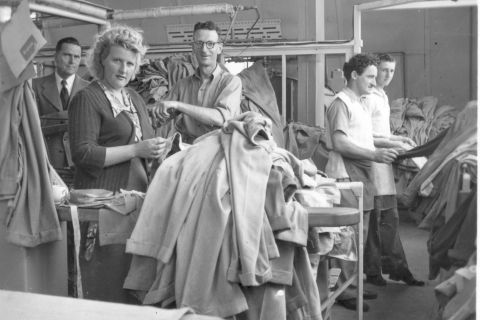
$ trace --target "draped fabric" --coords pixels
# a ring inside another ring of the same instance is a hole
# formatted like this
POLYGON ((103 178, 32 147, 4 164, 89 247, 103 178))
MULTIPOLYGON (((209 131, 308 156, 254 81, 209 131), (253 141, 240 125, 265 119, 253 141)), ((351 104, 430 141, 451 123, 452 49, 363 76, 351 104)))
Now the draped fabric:
MULTIPOLYGON (((281 295, 283 303, 271 298, 275 297, 275 286, 268 287, 272 283, 290 286, 290 295, 297 298, 297 304, 288 310, 293 312, 300 307, 306 318, 321 319, 320 302, 311 287, 317 288, 308 268, 302 268, 302 277, 293 275, 295 259, 299 259, 298 266, 309 266, 305 255, 293 253, 296 246, 305 246, 308 223, 306 210, 300 206, 290 205, 281 211, 285 216, 265 212, 275 200, 265 201, 269 181, 281 182, 280 176, 271 181, 270 174, 273 162, 271 155, 276 147, 270 139, 271 121, 255 113, 247 113, 226 123, 222 129, 213 131, 197 139, 192 146, 167 158, 159 168, 149 188, 136 226, 127 244, 127 252, 133 254, 132 264, 123 288, 133 290, 144 304, 155 304, 161 306, 190 306, 196 313, 226 317, 237 315, 247 310, 256 310, 261 313, 262 306, 253 307, 252 303, 258 302, 249 295, 250 290, 242 290, 246 286, 258 287, 265 285, 266 305, 272 302, 277 309, 286 307, 285 293, 281 295), (275 238, 277 233, 285 243, 290 243, 290 248, 277 246, 275 238)), ((276 195, 280 194, 272 190, 269 194, 276 195)))
POLYGON ((471 137, 475 137, 477 133, 477 102, 471 102, 466 106, 462 112, 458 114, 457 118, 435 150, 435 151, 430 157, 428 161, 419 173, 413 179, 403 193, 399 195, 399 201, 406 206, 411 206, 417 195, 418 190, 425 179, 433 173, 450 153, 454 151, 457 147, 471 137))
POLYGON ((476 250, 477 186, 477 102, 471 101, 458 115, 454 123, 446 132, 435 150, 431 155, 425 165, 413 179, 399 199, 405 205, 414 207, 416 217, 419 222, 419 227, 430 231, 430 236, 428 242, 430 268, 429 279, 436 279, 441 269, 449 270, 465 265, 468 259, 476 250))
POLYGON ((0 127, 3 132, 1 136, 3 141, 0 145, 3 150, 0 152, 1 188, 0 201, 6 201, 7 212, 5 221, 7 228, 7 240, 21 246, 32 247, 47 242, 61 239, 62 235, 53 197, 49 173, 49 165, 40 125, 39 115, 30 83, 26 81, 17 86, 1 93, 0 121, 4 122, 0 127))
POLYGON ((280 115, 275 93, 265 68, 261 61, 257 61, 253 65, 239 73, 238 76, 242 81, 242 87, 243 99, 241 103, 242 112, 253 111, 258 112, 268 118, 272 121, 272 133, 274 140, 278 146, 283 147, 284 143, 283 129, 284 125, 283 121, 280 115))

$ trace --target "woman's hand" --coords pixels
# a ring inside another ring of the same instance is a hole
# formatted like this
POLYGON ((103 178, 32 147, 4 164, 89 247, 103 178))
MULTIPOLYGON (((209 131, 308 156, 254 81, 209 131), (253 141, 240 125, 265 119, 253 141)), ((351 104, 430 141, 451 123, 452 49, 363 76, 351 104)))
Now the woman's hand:
POLYGON ((136 143, 136 156, 138 157, 150 159, 156 159, 160 158, 164 151, 166 147, 166 139, 159 137, 149 139, 136 143))

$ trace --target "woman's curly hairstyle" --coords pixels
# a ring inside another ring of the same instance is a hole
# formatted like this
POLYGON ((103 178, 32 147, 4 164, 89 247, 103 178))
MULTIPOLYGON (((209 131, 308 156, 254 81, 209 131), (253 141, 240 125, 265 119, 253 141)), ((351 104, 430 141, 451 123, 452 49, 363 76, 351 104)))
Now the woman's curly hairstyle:
POLYGON ((92 76, 98 79, 103 79, 104 71, 102 61, 109 55, 111 46, 119 46, 129 50, 136 54, 135 75, 138 71, 142 60, 147 50, 147 46, 143 44, 143 38, 142 31, 125 25, 114 25, 95 36, 95 40, 90 50, 88 51, 86 59, 86 64, 89 71, 92 76))

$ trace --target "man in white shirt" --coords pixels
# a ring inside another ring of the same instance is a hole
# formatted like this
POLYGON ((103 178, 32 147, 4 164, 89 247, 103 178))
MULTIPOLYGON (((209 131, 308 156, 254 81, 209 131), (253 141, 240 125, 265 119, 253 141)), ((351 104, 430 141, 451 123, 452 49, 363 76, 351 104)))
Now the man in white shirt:
MULTIPOLYGON (((347 87, 337 94, 334 100, 327 109, 327 116, 333 150, 329 152, 329 157, 325 171, 329 177, 335 178, 339 181, 361 181, 364 185, 364 231, 364 239, 367 238, 370 211, 374 209, 374 202, 375 188, 372 182, 371 167, 373 162, 391 163, 399 153, 393 148, 376 148, 374 141, 371 117, 362 101, 362 96, 370 94, 375 87, 375 79, 377 75, 377 60, 374 56, 363 54, 357 54, 344 64, 343 70, 347 83, 347 87)), ((331 265, 339 267, 342 271, 337 283, 340 287, 355 271, 355 263, 338 259, 331 259, 331 265)), ((348 309, 356 309, 356 291, 350 286, 337 298, 337 302, 348 309)), ((347 194, 342 194, 342 206, 358 206, 347 198, 347 194)), ((364 292, 364 298, 375 298, 376 294, 364 292)), ((363 304, 363 310, 368 312, 368 304, 363 304)))
MULTIPOLYGON (((382 272, 390 274, 390 279, 402 281, 409 285, 422 286, 424 282, 416 280, 408 269, 408 265, 398 231, 399 217, 397 207, 395 183, 391 163, 382 163, 372 162, 372 173, 373 183, 376 189, 374 200, 375 207, 370 216, 369 231, 365 249, 365 273, 367 277, 366 281, 378 286, 386 286, 386 281, 382 276, 382 272)), ((400 151, 408 150, 416 145, 409 137, 395 136, 390 133, 390 108, 388 98, 384 90, 390 83, 394 75, 396 62, 389 54, 378 55, 379 62, 376 80, 376 86, 369 95, 365 96, 363 101, 371 117, 375 146, 394 148, 400 151)))

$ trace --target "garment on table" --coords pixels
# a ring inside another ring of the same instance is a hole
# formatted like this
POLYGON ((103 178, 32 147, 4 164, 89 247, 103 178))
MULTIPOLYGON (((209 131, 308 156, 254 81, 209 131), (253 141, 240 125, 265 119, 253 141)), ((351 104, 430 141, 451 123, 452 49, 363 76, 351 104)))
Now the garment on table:
POLYGON ((321 306, 318 291, 315 280, 311 271, 308 256, 304 247, 293 247, 294 262, 292 281, 292 285, 286 286, 281 286, 274 283, 267 283, 261 286, 257 286, 241 287, 244 293, 248 303, 248 310, 234 317, 239 320, 267 320, 288 319, 292 320, 309 319, 322 319, 321 306))
MULTIPOLYGON (((134 259, 139 255, 158 259, 158 269, 175 267, 175 276, 168 280, 168 272, 157 273, 158 278, 149 288, 144 303, 164 302, 173 298, 178 306, 188 305, 204 314, 214 314, 225 316, 236 314, 246 309, 246 303, 238 283, 232 283, 227 280, 228 269, 231 264, 233 243, 236 236, 234 224, 242 225, 242 221, 236 221, 230 213, 231 208, 235 206, 230 200, 231 187, 227 179, 227 170, 222 141, 222 131, 215 131, 203 137, 189 148, 171 156, 160 166, 147 194, 137 226, 127 244, 127 252, 135 254, 134 259), (172 292, 161 288, 162 284, 175 287, 174 297, 169 297, 172 292), (163 200, 160 206, 157 201, 159 193, 163 200), (211 287, 212 279, 217 279, 215 287, 211 287), (222 293, 221 297, 213 292, 222 293)), ((246 152, 256 153, 264 156, 264 166, 259 166, 247 160, 242 165, 252 170, 243 177, 239 175, 240 181, 249 182, 238 186, 243 189, 256 179, 265 183, 263 194, 259 192, 246 192, 253 206, 256 198, 263 204, 270 163, 266 149, 258 145, 244 144, 248 141, 238 135, 237 144, 224 152, 242 152, 242 148, 247 148, 246 152)), ((263 206, 254 221, 256 225, 245 236, 257 237, 263 225, 263 206)), ((256 261, 258 243, 256 247, 252 244, 251 253, 240 259, 245 259, 245 270, 250 270, 251 263, 256 261)), ((245 272, 245 282, 266 276, 270 269, 245 272)), ((126 288, 137 289, 137 273, 131 269, 125 283, 126 288)), ((232 134, 224 134, 226 138, 236 136, 235 130, 232 134)))
MULTIPOLYGON (((193 75, 178 81, 172 90, 168 95, 167 100, 173 100, 208 108, 212 108, 219 111, 225 122, 240 114, 240 103, 242 86, 241 81, 238 77, 231 74, 218 65, 207 82, 203 83, 198 68, 193 75)), ((175 130, 181 133, 183 141, 191 144, 194 139, 219 127, 204 124, 185 114, 181 113, 175 116, 174 124, 175 130)))
MULTIPOLYGON (((282 183, 283 178, 285 172, 279 168, 272 167, 269 174, 266 191, 265 204, 264 206, 266 214, 268 218, 273 231, 277 231, 286 229, 290 228, 290 223, 285 215, 286 203, 289 199, 285 199, 284 194, 284 189, 282 183)), ((297 188, 296 183, 293 187, 297 188)))
MULTIPOLYGON (((306 234, 307 219, 304 211, 292 219, 275 217, 271 224, 265 211, 265 196, 272 163, 270 153, 273 147, 265 132, 266 118, 262 117, 257 121, 254 117, 247 121, 249 113, 227 123, 222 130, 216 130, 197 139, 192 146, 167 158, 159 168, 150 186, 137 224, 127 244, 127 252, 135 254, 124 287, 137 292, 145 304, 189 306, 199 313, 227 317, 246 311, 249 305, 242 289, 244 284, 258 286, 271 281, 282 283, 292 281, 288 266, 273 265, 268 261, 278 258, 282 250, 274 244, 272 229, 280 228, 285 233, 284 226, 276 223, 300 221, 304 224, 303 233, 306 234), (162 202, 158 202, 158 196, 162 194, 162 202)), ((297 234, 291 234, 289 239, 302 239, 297 234)), ((293 259, 287 253, 285 259, 293 259)))
MULTIPOLYGON (((145 159, 137 158, 104 168, 105 155, 107 147, 120 146, 135 143, 135 126, 128 115, 121 111, 115 118, 109 101, 104 92, 97 82, 92 82, 89 86, 74 96, 71 102, 69 112, 69 127, 73 161, 76 165, 74 187, 80 189, 100 188, 115 191, 126 188, 129 182, 132 190, 145 191, 148 183, 147 169, 145 159)), ((132 90, 127 88, 128 93, 137 112, 144 140, 153 137, 153 130, 150 124, 145 105, 141 97, 132 90)))
POLYGON ((125 244, 127 238, 129 237, 138 217, 138 213, 142 205, 145 194, 141 192, 121 190, 117 193, 101 189, 78 189, 71 190, 69 204, 77 206, 79 208, 93 208, 98 209, 98 213, 99 235, 100 245, 117 244, 125 244))
POLYGON ((308 125, 296 122, 291 122, 284 128, 285 142, 285 148, 294 154, 298 159, 306 159, 311 158, 319 170, 324 171, 328 160, 328 153, 329 147, 327 141, 327 135, 324 128, 313 126, 308 126, 308 125))
POLYGON ((261 61, 257 61, 251 66, 241 71, 238 76, 242 81, 242 90, 243 98, 241 102, 241 112, 254 111, 259 113, 272 120, 272 134, 274 140, 278 146, 283 147, 285 143, 284 141, 283 130, 284 124, 279 112, 276 96, 265 68, 261 61))

